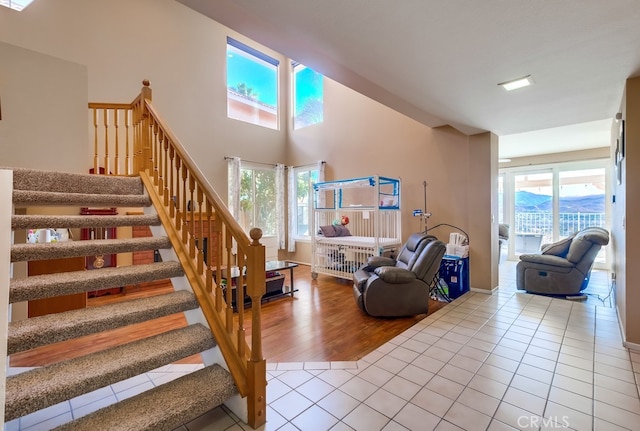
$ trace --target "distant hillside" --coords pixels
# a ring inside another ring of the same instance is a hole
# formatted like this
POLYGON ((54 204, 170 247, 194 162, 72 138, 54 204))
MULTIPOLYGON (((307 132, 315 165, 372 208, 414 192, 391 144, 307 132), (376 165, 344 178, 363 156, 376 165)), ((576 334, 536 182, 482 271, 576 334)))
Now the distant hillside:
MULTIPOLYGON (((605 203, 604 194, 597 195, 565 197, 560 199, 560 212, 563 213, 567 212, 572 213, 578 212, 591 213, 604 213, 605 209, 605 203)), ((517 212, 552 212, 552 197, 548 195, 542 195, 524 191, 520 191, 516 193, 515 206, 517 212)))

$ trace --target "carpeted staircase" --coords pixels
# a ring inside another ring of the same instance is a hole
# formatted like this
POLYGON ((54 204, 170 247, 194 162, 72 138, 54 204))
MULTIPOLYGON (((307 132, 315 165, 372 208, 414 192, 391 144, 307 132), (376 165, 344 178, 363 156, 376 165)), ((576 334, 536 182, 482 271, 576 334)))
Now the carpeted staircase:
MULTIPOLYGON (((188 326, 95 353, 27 371, 7 378, 6 387, 5 422, 7 422, 55 404, 144 373, 192 355, 215 349, 216 343, 200 312, 198 303, 189 287, 166 294, 46 315, 9 323, 7 347, 9 355, 46 345, 126 326, 177 313, 187 312, 188 326)), ((75 420, 59 428, 67 430, 172 430, 221 404, 237 393, 232 377, 221 365, 205 363, 204 368, 139 395, 75 420)), ((59 173, 14 168, 14 208, 53 206, 90 207, 150 208, 151 203, 139 178, 59 173)), ((12 279, 10 285, 10 303, 67 295, 166 279, 184 279, 183 270, 177 260, 165 260, 150 264, 34 276, 23 279, 12 279)), ((170 242, 166 236, 158 237, 123 239, 105 239, 12 245, 11 261, 16 262, 114 254, 145 250, 169 250, 162 257, 172 255, 170 242)), ((146 210, 144 215, 105 216, 13 215, 12 229, 116 227, 127 226, 157 226, 161 223, 153 211, 146 210)), ((188 286, 187 281, 181 280, 176 286, 188 286)))

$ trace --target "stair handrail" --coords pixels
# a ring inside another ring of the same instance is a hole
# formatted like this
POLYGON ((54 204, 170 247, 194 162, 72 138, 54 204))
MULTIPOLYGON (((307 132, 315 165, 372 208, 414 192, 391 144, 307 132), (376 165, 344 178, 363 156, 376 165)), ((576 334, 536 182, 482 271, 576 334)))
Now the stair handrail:
POLYGON ((89 103, 89 108, 93 115, 94 133, 94 173, 110 175, 140 175, 188 279, 241 395, 247 397, 248 423, 255 428, 266 422, 266 363, 262 351, 261 299, 265 292, 265 247, 260 242, 262 230, 255 228, 247 235, 174 133, 152 104, 152 95, 149 81, 144 80, 141 92, 130 104, 89 103), (243 287, 251 301, 251 328, 245 328, 244 296, 238 287, 243 287), (104 127, 104 137, 99 136, 100 127, 104 127), (237 284, 236 289, 231 288, 234 278, 237 284), (225 280, 230 288, 224 288, 225 280), (124 130, 117 128, 124 124, 124 130))

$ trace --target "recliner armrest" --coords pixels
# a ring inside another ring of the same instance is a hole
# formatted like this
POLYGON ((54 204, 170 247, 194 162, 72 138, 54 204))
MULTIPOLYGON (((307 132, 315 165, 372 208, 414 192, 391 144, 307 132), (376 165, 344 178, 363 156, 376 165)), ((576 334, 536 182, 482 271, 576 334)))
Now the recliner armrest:
POLYGON ((376 268, 384 266, 395 266, 396 262, 395 260, 389 257, 381 256, 371 256, 367 259, 367 263, 361 268, 366 271, 373 272, 376 268))
POLYGON ((525 262, 537 264, 553 266, 567 268, 571 268, 575 266, 566 259, 562 257, 552 255, 530 254, 524 254, 520 256, 520 261, 525 262))
POLYGON ((402 284, 410 282, 416 279, 416 275, 412 272, 406 269, 396 267, 392 266, 384 266, 376 268, 375 273, 379 278, 388 283, 395 284, 402 284))
POLYGON ((366 271, 361 269, 359 269, 354 272, 353 277, 354 287, 356 287, 361 293, 366 285, 366 284, 370 277, 371 277, 372 273, 366 271))

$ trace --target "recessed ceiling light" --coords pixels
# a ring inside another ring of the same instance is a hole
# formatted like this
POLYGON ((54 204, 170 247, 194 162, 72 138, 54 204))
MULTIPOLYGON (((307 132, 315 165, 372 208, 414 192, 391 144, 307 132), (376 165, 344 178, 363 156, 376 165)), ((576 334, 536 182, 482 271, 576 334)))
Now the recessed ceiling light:
POLYGON ((499 163, 507 163, 511 162, 511 159, 509 158, 501 158, 497 161, 499 161, 499 163))
POLYGON ((505 89, 505 90, 510 91, 520 88, 528 86, 533 84, 534 82, 531 75, 527 75, 527 76, 497 84, 505 89))

